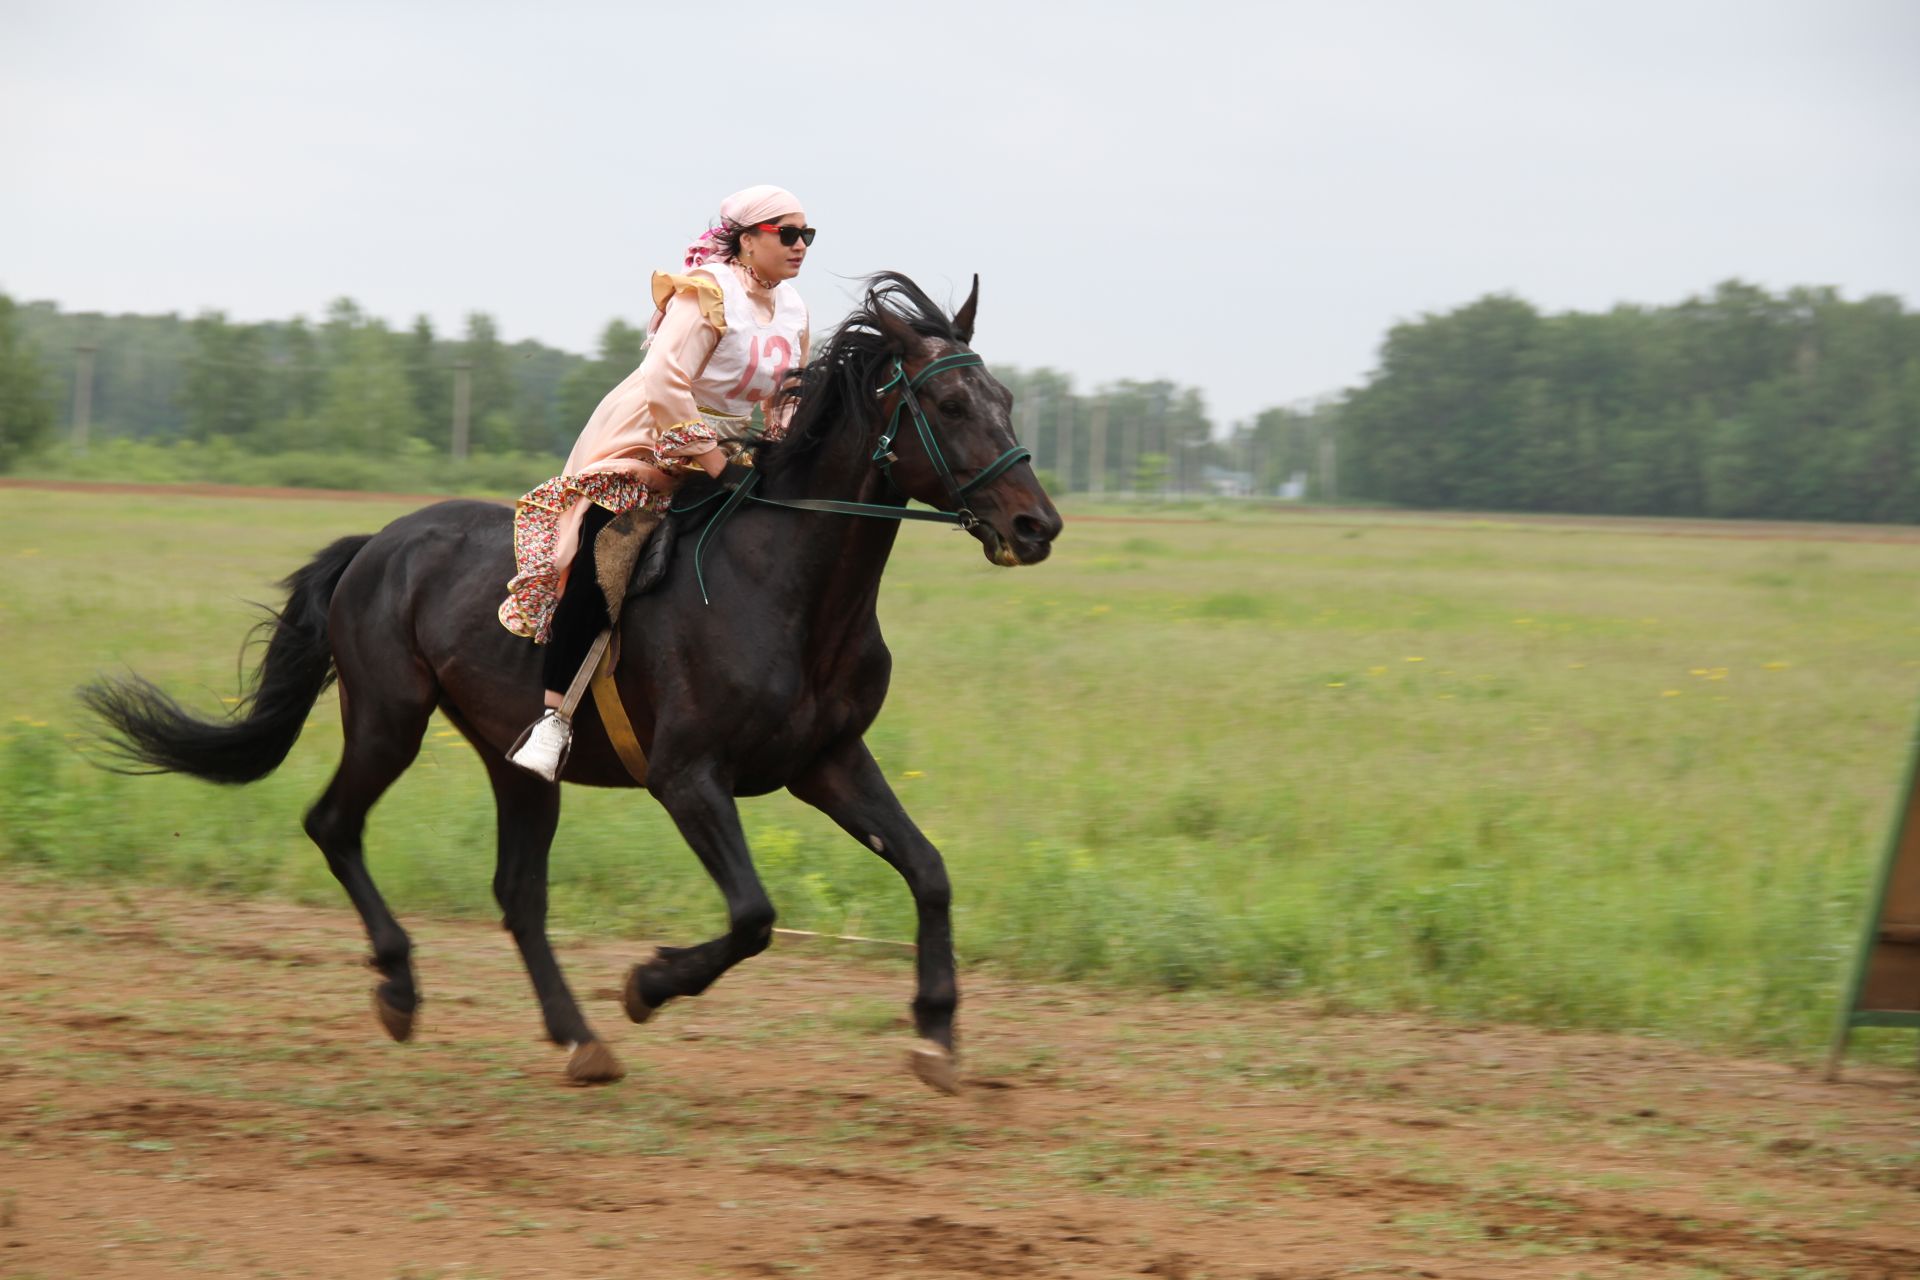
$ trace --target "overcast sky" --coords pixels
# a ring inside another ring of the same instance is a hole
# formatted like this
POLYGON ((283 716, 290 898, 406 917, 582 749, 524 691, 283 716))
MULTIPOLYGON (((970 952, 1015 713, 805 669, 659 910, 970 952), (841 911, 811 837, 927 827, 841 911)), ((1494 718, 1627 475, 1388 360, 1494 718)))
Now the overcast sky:
POLYGON ((644 319, 649 271, 671 265, 729 190, 766 181, 795 190, 821 234, 800 283, 820 328, 843 312, 852 276, 899 268, 957 303, 972 271, 984 278, 977 347, 995 361, 1068 370, 1083 389, 1111 379, 1164 377, 1202 388, 1221 423, 1358 382, 1391 323, 1508 290, 1552 311, 1675 301, 1734 275, 1772 287, 1811 282, 1920 302, 1920 4, 1912 0, 1540 0, 1536 2, 946 3, 761 0, 742 4, 584 3, 0 0, 0 290, 78 310, 225 312, 246 320, 317 314, 342 294, 398 325, 423 312, 449 331, 473 308, 494 312, 504 333, 586 352, 608 318, 644 319))

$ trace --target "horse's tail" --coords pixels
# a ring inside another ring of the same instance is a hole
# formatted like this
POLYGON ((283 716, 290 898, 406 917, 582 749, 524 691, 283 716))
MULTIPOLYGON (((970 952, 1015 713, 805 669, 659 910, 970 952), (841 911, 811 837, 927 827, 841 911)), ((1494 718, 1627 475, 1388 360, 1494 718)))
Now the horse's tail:
POLYGON ((334 679, 333 653, 328 633, 329 604, 341 576, 372 535, 341 537, 281 584, 288 590, 287 604, 257 627, 269 632, 265 654, 254 674, 251 687, 226 721, 203 720, 189 713, 154 684, 140 677, 96 682, 80 690, 81 701, 108 726, 103 737, 125 773, 179 772, 217 783, 242 784, 263 778, 282 762, 296 740, 315 701, 334 679))

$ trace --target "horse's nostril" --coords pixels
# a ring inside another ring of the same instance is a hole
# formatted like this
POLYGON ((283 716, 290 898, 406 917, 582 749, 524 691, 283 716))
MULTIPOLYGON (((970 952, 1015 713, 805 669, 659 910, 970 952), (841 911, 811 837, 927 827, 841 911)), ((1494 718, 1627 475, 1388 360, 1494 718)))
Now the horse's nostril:
POLYGON ((1050 541, 1058 531, 1051 527, 1047 522, 1032 516, 1023 514, 1013 518, 1012 525, 1016 536, 1025 541, 1050 541))

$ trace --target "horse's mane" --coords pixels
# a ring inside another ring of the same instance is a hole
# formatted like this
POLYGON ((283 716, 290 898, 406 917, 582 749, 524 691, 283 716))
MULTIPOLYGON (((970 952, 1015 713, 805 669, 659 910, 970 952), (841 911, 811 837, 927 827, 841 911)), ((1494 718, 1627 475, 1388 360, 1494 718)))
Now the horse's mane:
POLYGON ((756 452, 756 465, 776 471, 787 459, 809 452, 838 431, 859 429, 875 402, 874 393, 889 379, 895 354, 881 325, 883 315, 904 324, 923 337, 960 343, 950 316, 908 277, 896 272, 881 272, 866 278, 863 302, 838 325, 798 376, 791 379, 784 394, 797 397, 798 402, 788 430, 780 440, 764 443, 756 452))

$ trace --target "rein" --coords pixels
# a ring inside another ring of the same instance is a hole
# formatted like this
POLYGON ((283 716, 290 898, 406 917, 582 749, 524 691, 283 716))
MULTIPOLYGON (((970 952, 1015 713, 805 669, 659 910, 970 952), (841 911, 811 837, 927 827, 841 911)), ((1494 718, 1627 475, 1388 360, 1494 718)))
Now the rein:
MULTIPOLYGON (((936 375, 959 368, 984 366, 985 360, 972 352, 943 356, 930 362, 910 380, 906 375, 902 359, 895 357, 893 377, 874 392, 880 398, 898 386, 899 398, 871 457, 895 492, 906 496, 893 479, 891 467, 899 460, 892 446, 900 429, 903 410, 909 414, 927 455, 956 509, 915 510, 900 506, 818 498, 778 499, 754 494, 759 472, 750 470, 744 480, 730 492, 702 530, 694 551, 695 574, 704 603, 711 604, 704 582, 702 560, 706 542, 740 506, 747 502, 790 509, 896 520, 946 523, 968 531, 980 522, 966 505, 967 496, 1031 456, 1031 450, 1016 444, 966 482, 960 484, 941 452, 936 436, 914 393, 936 375)), ((687 506, 670 508, 674 514, 696 510, 721 495, 715 492, 687 506)))

